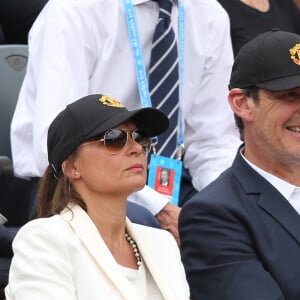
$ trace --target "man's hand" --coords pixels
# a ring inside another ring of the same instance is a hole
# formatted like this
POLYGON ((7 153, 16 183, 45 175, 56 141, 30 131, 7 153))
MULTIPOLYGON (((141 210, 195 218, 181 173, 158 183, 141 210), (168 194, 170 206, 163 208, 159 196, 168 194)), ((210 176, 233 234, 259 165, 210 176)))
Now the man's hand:
POLYGON ((179 215, 181 208, 174 205, 170 203, 168 203, 156 216, 157 219, 163 229, 167 230, 172 233, 176 240, 179 246, 180 246, 180 242, 178 228, 178 221, 179 215))

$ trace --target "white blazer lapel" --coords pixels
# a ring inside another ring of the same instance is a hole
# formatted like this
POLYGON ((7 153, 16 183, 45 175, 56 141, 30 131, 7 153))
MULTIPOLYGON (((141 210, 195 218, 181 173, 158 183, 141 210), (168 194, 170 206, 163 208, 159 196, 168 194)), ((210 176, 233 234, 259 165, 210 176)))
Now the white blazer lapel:
MULTIPOLYGON (((126 226, 129 233, 138 245, 143 260, 149 270, 159 289, 166 300, 177 300, 189 299, 186 297, 187 283, 183 280, 185 279, 183 265, 181 269, 177 267, 180 260, 179 255, 179 250, 175 241, 165 241, 161 236, 161 240, 158 239, 156 234, 153 234, 153 231, 161 229, 155 229, 131 223, 127 218, 126 226), (171 272, 173 268, 174 272, 171 272)), ((164 238, 174 238, 167 236, 163 235, 164 238)))
POLYGON ((85 211, 77 205, 73 205, 71 209, 66 209, 61 213, 61 217, 69 223, 86 248, 89 253, 98 265, 107 276, 113 283, 116 289, 120 292, 124 299, 133 300, 138 300, 128 280, 123 274, 109 250, 100 235, 96 227, 85 211))

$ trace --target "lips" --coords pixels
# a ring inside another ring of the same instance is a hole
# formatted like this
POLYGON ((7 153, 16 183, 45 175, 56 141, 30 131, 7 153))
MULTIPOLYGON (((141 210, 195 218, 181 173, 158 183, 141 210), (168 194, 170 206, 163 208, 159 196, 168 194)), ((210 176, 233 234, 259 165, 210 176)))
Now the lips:
POLYGON ((135 164, 126 169, 127 170, 139 170, 143 171, 144 169, 144 168, 143 164, 135 164))

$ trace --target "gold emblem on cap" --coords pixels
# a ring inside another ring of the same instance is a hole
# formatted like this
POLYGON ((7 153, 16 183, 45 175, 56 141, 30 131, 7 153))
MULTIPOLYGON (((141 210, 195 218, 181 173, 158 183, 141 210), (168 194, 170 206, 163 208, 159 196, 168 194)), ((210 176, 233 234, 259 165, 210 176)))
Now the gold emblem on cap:
POLYGON ((291 58, 295 64, 300 65, 300 44, 296 44, 293 48, 289 49, 289 53, 290 51, 291 58))
POLYGON ((103 95, 99 100, 101 102, 105 105, 113 107, 124 107, 124 105, 117 100, 109 96, 107 96, 103 95))

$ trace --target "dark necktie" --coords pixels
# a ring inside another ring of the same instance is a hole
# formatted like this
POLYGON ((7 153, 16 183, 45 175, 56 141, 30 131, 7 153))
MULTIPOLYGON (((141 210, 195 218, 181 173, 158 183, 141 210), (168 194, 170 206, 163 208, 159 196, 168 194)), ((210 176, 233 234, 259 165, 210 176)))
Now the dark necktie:
POLYGON ((172 0, 158 0, 160 10, 159 11, 159 19, 154 33, 152 45, 150 65, 149 76, 149 87, 152 104, 152 106, 162 110, 169 118, 170 122, 169 129, 163 134, 159 136, 158 145, 156 146, 157 154, 170 157, 174 157, 176 150, 177 131, 178 125, 179 91, 178 51, 175 34, 171 24, 171 12, 173 3, 172 0))

